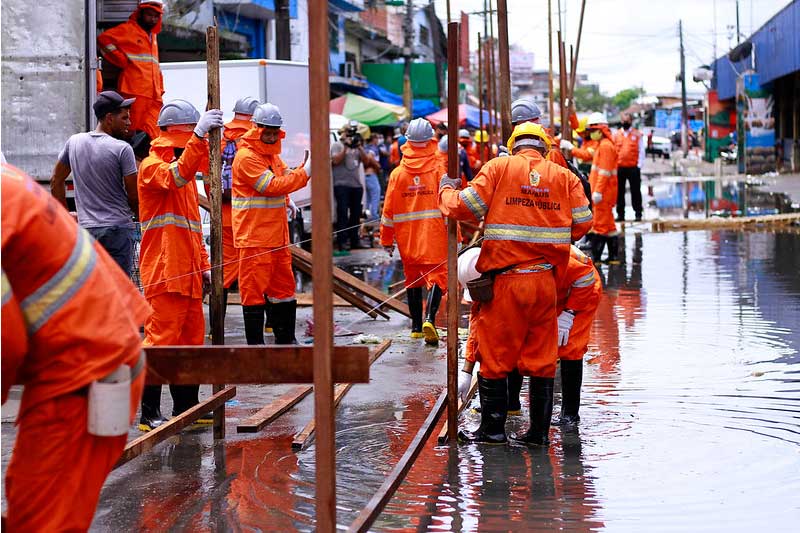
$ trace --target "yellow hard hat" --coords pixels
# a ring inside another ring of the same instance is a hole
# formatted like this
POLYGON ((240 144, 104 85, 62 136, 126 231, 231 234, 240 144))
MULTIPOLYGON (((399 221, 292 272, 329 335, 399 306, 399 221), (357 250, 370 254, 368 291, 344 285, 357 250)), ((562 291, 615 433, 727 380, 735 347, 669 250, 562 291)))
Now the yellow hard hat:
POLYGON ((526 122, 515 127, 511 136, 508 141, 507 146, 509 153, 512 153, 518 138, 523 137, 535 137, 541 140, 543 146, 548 152, 551 148, 551 145, 549 136, 541 124, 526 122))
POLYGON ((488 133, 484 130, 476 130, 474 134, 474 139, 476 142, 483 143, 488 142, 488 133))
POLYGON ((579 120, 579 127, 574 130, 578 133, 582 133, 585 131, 588 121, 588 117, 584 117, 579 120))

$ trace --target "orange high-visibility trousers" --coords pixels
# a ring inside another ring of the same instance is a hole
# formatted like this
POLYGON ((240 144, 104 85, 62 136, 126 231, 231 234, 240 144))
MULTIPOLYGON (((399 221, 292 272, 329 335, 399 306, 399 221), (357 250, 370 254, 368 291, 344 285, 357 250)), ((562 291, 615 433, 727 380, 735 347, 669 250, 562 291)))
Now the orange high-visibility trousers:
POLYGON ((464 354, 465 356, 465 360, 474 363, 478 359, 476 355, 477 349, 477 342, 475 332, 475 324, 478 312, 480 308, 480 304, 474 301, 471 306, 469 318, 468 335, 465 344, 464 354))
POLYGON ((445 263, 439 265, 427 264, 405 264, 404 262, 403 267, 405 278, 405 288, 412 288, 425 286, 428 290, 432 288, 434 284, 438 285, 444 295, 447 291, 448 284, 447 281, 447 264, 445 263))
POLYGON ((564 346, 558 346, 558 358, 564 360, 581 360, 588 349, 591 329, 595 314, 594 309, 583 311, 576 314, 570 331, 568 343, 564 346))
POLYGON ((163 293, 146 299, 154 311, 147 319, 145 323, 145 338, 143 344, 148 346, 171 345, 202 345, 204 341, 204 329, 205 325, 202 302, 200 298, 193 298, 175 293, 163 293))
POLYGON ((522 375, 553 378, 556 371, 557 347, 556 288, 552 271, 545 270, 540 272, 520 273, 513 271, 497 276, 494 282, 494 296, 491 301, 482 303, 475 322, 477 343, 476 358, 480 363, 480 376, 489 379, 502 379, 516 367, 522 375))
POLYGON ((232 225, 222 225, 223 255, 223 288, 230 288, 239 276, 239 250, 234 246, 232 225))
POLYGON ((292 256, 288 247, 278 248, 255 248, 239 248, 239 290, 241 297, 242 305, 251 306, 266 304, 267 297, 271 303, 290 301, 295 299, 295 281, 292 269, 292 256))
MULTIPOLYGON (((104 481, 121 455, 128 436, 98 437, 87 433, 87 394, 73 393, 50 399, 30 410, 19 419, 17 438, 6 476, 6 495, 8 503, 7 531, 86 531, 90 527, 104 481)), ((144 371, 131 383, 131 422, 139 405, 146 372, 144 371)))
POLYGON ((140 130, 146 132, 152 140, 159 136, 160 130, 157 124, 159 114, 162 107, 162 102, 138 95, 125 95, 126 98, 135 97, 136 99, 130 108, 131 131, 140 130))

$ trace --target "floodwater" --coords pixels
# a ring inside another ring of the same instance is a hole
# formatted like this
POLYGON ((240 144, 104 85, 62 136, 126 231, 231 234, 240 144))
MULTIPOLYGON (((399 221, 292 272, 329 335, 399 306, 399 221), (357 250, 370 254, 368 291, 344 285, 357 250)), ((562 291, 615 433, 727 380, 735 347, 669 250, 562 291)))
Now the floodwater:
MULTIPOLYGON (((372 529, 376 531, 547 531, 798 531, 800 516, 800 232, 702 232, 651 234, 644 225, 627 228, 624 265, 600 266, 605 286, 586 357, 580 431, 566 433, 552 427, 549 451, 517 447, 437 446, 431 438, 412 470, 372 529)), ((311 531, 314 527, 314 445, 296 453, 291 448, 292 436, 311 419, 313 405, 310 397, 259 434, 237 436, 235 424, 286 389, 281 387, 240 387, 235 403, 228 407, 228 440, 214 444, 209 430, 183 433, 114 472, 103 489, 93 531, 311 531)), ((445 377, 444 345, 434 349, 406 338, 408 321, 393 313, 390 321, 363 319, 353 309, 337 308, 335 315, 339 327, 394 339, 392 347, 371 367, 371 384, 354 386, 339 407, 337 422, 337 519, 345 528, 366 504, 408 446, 441 391, 445 377)), ((400 267, 376 250, 342 258, 349 270, 384 288, 401 277, 400 267)), ((242 335, 238 307, 231 308, 227 337, 235 342, 242 335)), ((509 419, 509 431, 526 425, 525 416, 509 419)), ((462 423, 476 424, 478 415, 468 411, 462 423)), ((353 337, 338 337, 336 342, 347 343, 353 337)), ((3 424, 3 436, 7 438, 10 424, 3 424)), ((311 312, 304 308, 299 323, 311 312)), ((561 395, 556 391, 556 416, 561 395)))

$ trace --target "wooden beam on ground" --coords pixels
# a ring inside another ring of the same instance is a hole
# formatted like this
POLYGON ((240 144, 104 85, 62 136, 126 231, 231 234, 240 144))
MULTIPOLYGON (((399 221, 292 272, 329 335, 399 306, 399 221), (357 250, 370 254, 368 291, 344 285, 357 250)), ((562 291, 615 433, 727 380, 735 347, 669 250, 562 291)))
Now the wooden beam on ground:
POLYGON ((253 433, 258 432, 290 409, 312 392, 313 386, 302 385, 294 387, 282 395, 271 403, 241 422, 237 427, 237 433, 253 433))
MULTIPOLYGON (((310 293, 297 293, 296 295, 297 305, 300 307, 306 307, 313 306, 313 295, 310 293)), ((353 305, 337 295, 334 295, 333 300, 333 307, 352 307, 353 305)))
POLYGON ((715 217, 700 219, 686 219, 652 220, 652 231, 660 232, 667 231, 704 230, 713 229, 741 229, 756 228, 760 226, 782 226, 800 223, 800 213, 787 213, 781 214, 746 217, 733 217, 729 218, 715 217))
MULTIPOLYGON (((300 432, 295 435, 292 444, 292 449, 296 450, 300 450, 304 449, 314 435, 316 425, 313 419, 300 432)), ((352 386, 352 383, 340 383, 335 386, 334 391, 333 403, 334 409, 337 408, 341 401, 352 386)), ((370 352, 370 365, 388 349, 392 342, 390 339, 384 341, 376 347, 376 349, 370 352)))
MULTIPOLYGON (((474 395, 477 389, 477 371, 473 375, 469 390, 465 400, 463 403, 459 397, 457 413, 461 414, 468 405, 471 399, 474 395)), ((448 440, 449 425, 449 421, 445 421, 443 426, 439 433, 437 441, 440 445, 446 444, 448 440)))
POLYGON ((412 467, 414 462, 433 431, 447 404, 447 391, 442 391, 432 410, 420 428, 404 454, 387 478, 348 529, 349 532, 367 532, 390 500, 412 467))
MULTIPOLYGON (((223 271, 222 214, 221 151, 221 129, 214 129, 209 132, 209 167, 211 222, 211 276, 212 286, 209 298, 209 313, 211 325, 212 345, 224 345, 224 319, 225 307, 223 271)), ((219 35, 216 26, 209 26, 206 33, 207 79, 208 98, 207 109, 220 109, 219 35)), ((221 439, 225 438, 225 411, 224 402, 214 412, 214 439, 221 439)), ((224 384, 214 384, 212 390, 216 393, 224 388, 224 384)))
MULTIPOLYGON (((236 345, 221 346, 153 346, 145 347, 148 369, 147 384, 171 384, 178 385, 202 383, 263 384, 291 383, 304 384, 313 382, 313 346, 264 345, 258 346, 236 345)), ((338 383, 369 383, 369 349, 365 346, 335 346, 329 352, 333 377, 338 383)), ((318 340, 318 328, 315 322, 315 345, 318 340)))
MULTIPOLYGON (((333 279, 349 288, 374 300, 382 307, 390 308, 410 318, 410 313, 407 305, 391 297, 387 294, 346 272, 338 268, 333 267, 332 271, 333 279)), ((312 254, 296 246, 290 247, 293 258, 293 262, 298 268, 303 269, 303 262, 307 265, 313 264, 313 259, 312 254)))
POLYGON ((236 387, 227 387, 182 413, 149 432, 135 439, 126 445, 122 455, 114 467, 115 469, 153 448, 159 443, 181 431, 193 423, 203 415, 214 410, 236 395, 236 387))
MULTIPOLYGON (((447 291, 450 296, 447 300, 447 380, 449 436, 455 443, 456 435, 458 388, 457 377, 458 347, 459 341, 458 334, 459 306, 457 270, 458 220, 449 217, 448 222, 448 242, 447 264, 448 272, 447 291)), ((451 22, 448 26, 448 122, 450 139, 455 139, 458 122, 458 78, 457 74, 459 61, 459 23, 451 22)), ((459 165, 458 147, 456 143, 452 142, 448 144, 448 175, 453 176, 459 176, 459 165)))

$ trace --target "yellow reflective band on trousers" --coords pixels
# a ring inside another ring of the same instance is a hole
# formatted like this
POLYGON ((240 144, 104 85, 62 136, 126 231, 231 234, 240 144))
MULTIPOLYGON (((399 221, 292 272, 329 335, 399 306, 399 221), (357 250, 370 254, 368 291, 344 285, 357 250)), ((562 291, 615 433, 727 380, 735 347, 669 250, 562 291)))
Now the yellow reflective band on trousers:
POLYGON ((233 197, 231 203, 233 209, 264 208, 286 208, 286 201, 284 196, 279 197, 233 197))
POLYGON ((528 243, 557 244, 571 244, 571 227, 542 227, 507 224, 487 224, 485 228, 484 237, 487 240, 497 240, 514 241, 528 243))
POLYGON ((93 271, 97 258, 93 246, 94 241, 84 229, 79 229, 75 246, 65 264, 45 283, 21 302, 21 309, 31 335, 37 332, 83 285, 93 271))
POLYGON ((202 233, 202 223, 199 221, 189 219, 183 216, 172 213, 166 213, 142 222, 142 232, 168 226, 173 226, 199 233, 202 233))
POLYGON ((397 223, 414 221, 418 220, 442 218, 442 213, 438 208, 433 210, 428 210, 404 213, 395 213, 393 221, 397 223))

